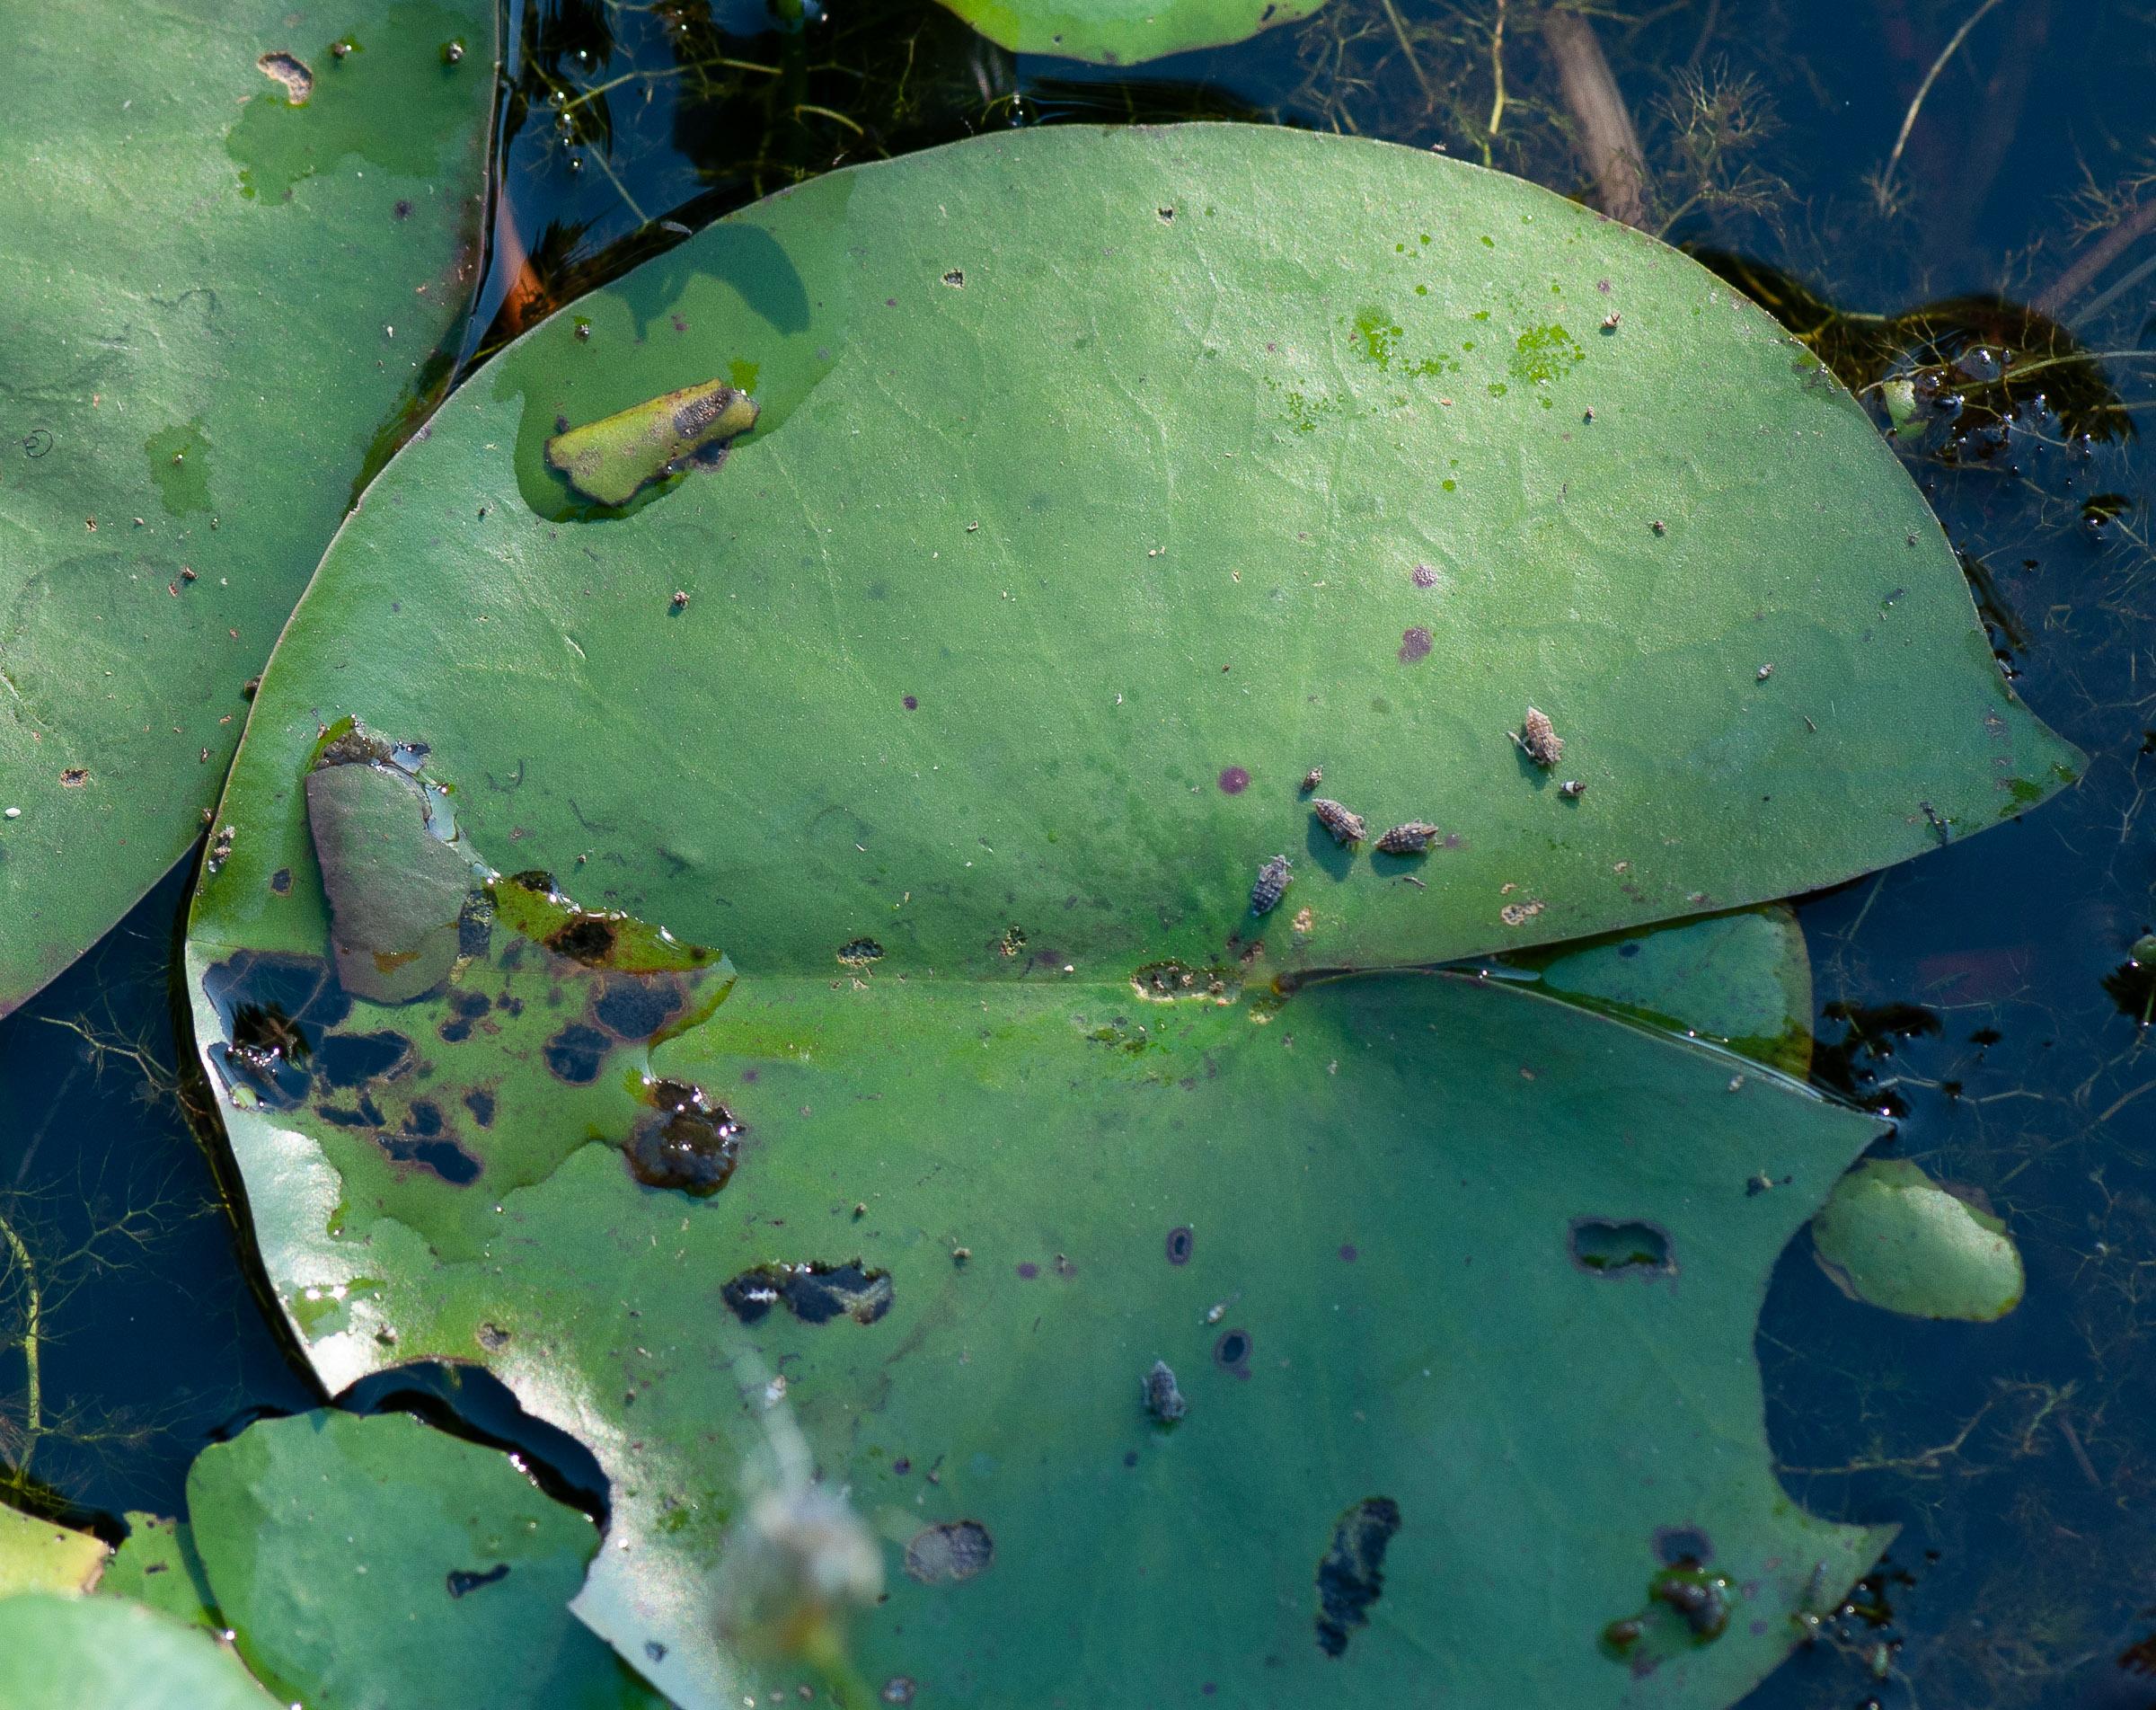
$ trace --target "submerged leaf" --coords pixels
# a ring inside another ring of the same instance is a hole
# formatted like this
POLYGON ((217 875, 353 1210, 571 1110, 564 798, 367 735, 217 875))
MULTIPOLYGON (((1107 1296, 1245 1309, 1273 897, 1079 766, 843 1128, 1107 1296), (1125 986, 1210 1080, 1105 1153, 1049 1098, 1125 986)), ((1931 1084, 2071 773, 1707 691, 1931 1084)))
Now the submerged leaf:
POLYGON ((1811 1053, 1812 979, 1803 934, 1791 909, 1779 905, 1531 952, 1502 959, 1502 967, 1528 976, 1539 990, 1603 1012, 1720 1044, 1790 1075, 1804 1076, 1811 1053))
POLYGON ((1913 1163, 1900 1159, 1872 1159, 1860 1165, 1842 1179, 1812 1224, 1815 1250, 1823 1270, 1851 1298, 1911 1316, 1987 1322, 2002 1317, 2019 1303, 2025 1285, 2022 1262, 2002 1220, 1939 1185, 1913 1163))
POLYGON ((476 888, 473 863, 454 844, 454 826, 436 826, 437 811, 420 778, 384 760, 364 758, 317 765, 305 780, 306 802, 312 841, 332 912, 332 940, 340 981, 353 996, 384 1004, 398 1004, 433 991, 446 979, 459 952, 459 926, 476 888))

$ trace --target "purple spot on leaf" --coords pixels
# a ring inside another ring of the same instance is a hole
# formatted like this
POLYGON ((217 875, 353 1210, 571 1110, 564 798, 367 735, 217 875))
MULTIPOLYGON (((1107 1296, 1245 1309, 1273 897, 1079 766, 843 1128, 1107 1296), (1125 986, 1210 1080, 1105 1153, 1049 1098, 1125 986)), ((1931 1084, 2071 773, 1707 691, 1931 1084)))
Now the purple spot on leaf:
POLYGON ((915 696, 909 694, 903 696, 903 704, 906 710, 910 711, 917 710, 918 701, 915 696))
POLYGON ((1435 586, 1438 579, 1436 571, 1427 564, 1417 564, 1411 573, 1413 582, 1418 588, 1427 589, 1435 586))
POLYGON ((1036 1263, 1029 1262, 1021 1262, 1016 1267, 1017 1275, 1023 1280, 1033 1280, 1038 1276, 1038 1268, 1036 1263))
POLYGON ((1218 784, 1222 791, 1231 795, 1239 794, 1248 787, 1250 775, 1241 766, 1232 766, 1225 768, 1219 774, 1218 784))
POLYGON ((1412 626, 1404 631, 1398 656, 1402 663, 1413 663, 1427 656, 1432 650, 1432 636, 1429 630, 1421 626, 1412 626))
POLYGON ((1353 1244, 1343 1244, 1339 1249, 1339 1256, 1344 1262, 1352 1263, 1358 1258, 1358 1249, 1353 1244))

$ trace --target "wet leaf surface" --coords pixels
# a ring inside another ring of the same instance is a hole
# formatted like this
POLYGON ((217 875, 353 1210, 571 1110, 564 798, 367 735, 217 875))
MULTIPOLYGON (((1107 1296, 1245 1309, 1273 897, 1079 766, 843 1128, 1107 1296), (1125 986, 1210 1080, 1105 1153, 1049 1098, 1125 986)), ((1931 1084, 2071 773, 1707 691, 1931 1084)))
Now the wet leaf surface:
POLYGON ((40 1591, 0 1599, 0 1704, 17 1710, 64 1706, 95 1706, 100 1710, 270 1710, 278 1703, 252 1679, 234 1654, 202 1630, 170 1615, 115 1598, 82 1598, 40 1591))
MULTIPOLYGON (((705 1616, 746 1464, 779 1396, 886 1540, 890 1595, 856 1630, 861 1668, 961 1703, 1040 1702, 1060 1689, 1257 1701, 1415 1679, 1469 1703, 1522 1689, 1553 1702, 1726 1705, 1790 1648, 1815 1582, 1847 1586, 1882 1541, 1794 1511, 1769 1470, 1750 1339, 1772 1260, 1876 1130, 1760 1072, 1527 994, 1424 975, 1279 987, 1277 976, 1515 949, 1760 899, 1934 847, 2057 788, 2076 762, 2000 680, 1951 554, 1860 411, 1773 325, 1680 257, 1525 186, 1400 150, 1272 132, 1195 128, 1166 134, 1034 132, 837 174, 727 220, 523 340, 468 386, 340 538, 277 655, 222 814, 241 834, 197 898, 190 988, 272 1282, 331 1387, 403 1359, 477 1359, 596 1455, 614 1484, 613 1534, 576 1608, 658 1687, 695 1706, 795 1681, 720 1644, 705 1616), (411 1002, 359 1000, 337 981, 305 792, 323 717, 349 712, 438 759, 473 857, 526 871, 484 884, 491 926, 411 1002), (740 374, 764 412, 726 463, 596 518, 545 459, 549 439, 714 373, 740 374), (610 1027, 608 955, 679 955, 723 943, 747 978, 610 1027), (1384 1500, 1400 1528, 1343 1567, 1366 1626, 1325 1612, 1319 1579, 1349 1505, 1384 1500), (1719 1625, 1657 1590, 1658 1528, 1708 1539, 1719 1625), (1431 823, 1421 854, 1340 842, 1298 787, 1321 765, 1326 798, 1373 827, 1431 823), (769 1309, 816 1267, 886 1282, 876 1312, 769 1309), (923 1528, 984 1534, 967 1573, 903 1572, 923 1528), (1687 1642, 1613 1656, 1604 1633, 1652 1604, 1687 1642), (1187 1404, 1169 1437, 1143 1393, 1162 1360, 1187 1404), (1252 876, 1277 853, 1293 875, 1269 916, 1250 915, 1252 876), (371 1067, 331 1111, 320 1062, 344 1051, 371 1067), (1532 704, 1566 745, 1545 769, 1519 746, 1532 704), (455 1170, 399 1149, 455 1126, 455 1170), (1082 1583, 1084 1624, 1041 1612, 1082 1583)), ((1771 922, 1630 975, 1621 946, 1590 946, 1567 990, 1774 1054, 1796 1000, 1771 922)))
POLYGON ((476 280, 494 9, 475 0, 353 0, 331 21, 272 4, 190 4, 40 10, 18 17, 13 49, 37 73, 17 80, 0 191, 0 527, 15 545, 0 576, 0 762, 12 817, 0 828, 0 1012, 13 1008, 93 942, 199 835, 247 712, 243 695, 358 485, 448 377, 446 356, 476 280), (444 66, 439 45, 457 34, 480 49, 460 67, 444 66), (358 44, 341 58, 331 53, 332 28, 358 44), (307 100, 293 105, 296 66, 307 68, 307 100))
POLYGON ((1831 1279, 1854 1298, 1913 1316, 1992 1322, 2012 1311, 2021 1299, 2025 1280, 2021 1258, 2002 1220, 1931 1180, 1919 1165, 1904 1159, 1868 1159, 1844 1177, 1812 1224, 1815 1251, 1831 1279))
POLYGON ((588 1519, 545 1496, 504 1454, 445 1434, 408 1415, 324 1412, 260 1422, 199 1457, 188 1481, 192 1534, 223 1619, 236 1631, 239 1653, 283 1697, 332 1710, 477 1710, 538 1706, 642 1710, 658 1701, 563 1608, 599 1542, 588 1519))

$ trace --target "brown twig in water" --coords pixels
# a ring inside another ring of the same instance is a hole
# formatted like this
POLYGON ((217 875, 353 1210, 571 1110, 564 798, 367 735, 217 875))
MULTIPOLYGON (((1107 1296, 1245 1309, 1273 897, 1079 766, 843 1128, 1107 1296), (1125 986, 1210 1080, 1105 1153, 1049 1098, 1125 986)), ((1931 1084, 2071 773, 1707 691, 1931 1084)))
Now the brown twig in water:
POLYGON ((2053 320, 2123 252, 2156 227, 2156 196, 2137 207, 2080 257, 2044 291, 2033 299, 2029 307, 2053 320))
POLYGON ((1875 194, 1881 213, 1892 211, 1891 182, 1922 107, 1937 77, 1978 22, 2000 4, 2000 0, 1984 0, 1955 33, 1925 75, 1909 105, 1887 161, 1878 180, 1875 194))
POLYGON ((1646 210, 1644 155, 1635 127, 1589 21, 1577 13, 1553 10, 1542 20, 1544 43, 1556 67, 1566 103, 1580 128, 1586 164, 1596 182, 1598 203, 1605 214, 1628 225, 1640 226, 1646 210))
POLYGON ((1497 14, 1493 31, 1491 54, 1495 91, 1488 128, 1489 137, 1494 138, 1498 134, 1507 100, 1504 72, 1503 44, 1506 16, 1506 0, 1498 0, 1497 14))
POLYGON ((1684 69, 1696 70, 1719 23, 1720 0, 1709 0, 1705 19, 1691 52, 1684 62, 1684 69))
POLYGON ((1436 98, 1436 93, 1415 52, 1404 22, 1392 0, 1383 0, 1383 9, 1409 66, 1424 95, 1427 109, 1435 107, 1436 98))

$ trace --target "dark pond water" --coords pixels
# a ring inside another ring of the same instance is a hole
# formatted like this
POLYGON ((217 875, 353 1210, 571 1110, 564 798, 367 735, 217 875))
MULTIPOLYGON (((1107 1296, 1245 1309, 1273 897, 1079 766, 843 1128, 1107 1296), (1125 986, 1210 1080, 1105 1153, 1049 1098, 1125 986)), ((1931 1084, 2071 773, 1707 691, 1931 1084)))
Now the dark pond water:
MULTIPOLYGON (((1801 1236, 1778 1269, 1759 1336, 1773 1441, 1790 1493, 1826 1517, 1900 1522, 1901 1538, 1848 1612, 1748 1701, 1755 1706, 2156 1706, 2156 1050, 2148 1049, 2156 975, 2129 960, 2156 908, 2156 556, 2151 554, 2147 429, 2155 423, 2156 152, 2156 12, 2084 0, 1639 0, 1595 25, 1644 144, 1648 228, 1713 259, 1860 385, 1913 361, 1943 372, 1930 428, 1898 443, 1963 554, 2001 660, 2034 708, 2090 755, 2084 781, 2033 817, 1801 905, 1817 978, 1818 1084, 1895 1119, 1886 1150, 1983 1192, 2010 1220, 2029 1267, 2025 1304, 1996 1326, 1917 1325, 1851 1304, 1824 1278, 1801 1236), (1990 377, 2013 351, 2071 358, 2007 396, 1990 377), (1962 26, 1891 163, 1911 101, 1962 26)), ((812 0, 795 28, 771 29, 761 0, 535 0, 511 8, 495 262, 464 354, 473 359, 541 314, 746 199, 829 168, 1007 126, 1221 116, 1353 130, 1491 163, 1586 195, 1571 119, 1528 0, 1342 0, 1245 46, 1109 73, 996 50, 926 0, 812 0)), ((44 1316, 38 1420, 29 1435, 20 1333, 32 1271, 4 1264, 0 1445, 54 1501, 87 1511, 177 1506, 187 1464, 208 1437, 315 1399, 242 1280, 219 1176, 184 1118, 169 976, 181 882, 176 876, 40 1000, 0 1025, 0 1213, 31 1257, 44 1316)))

